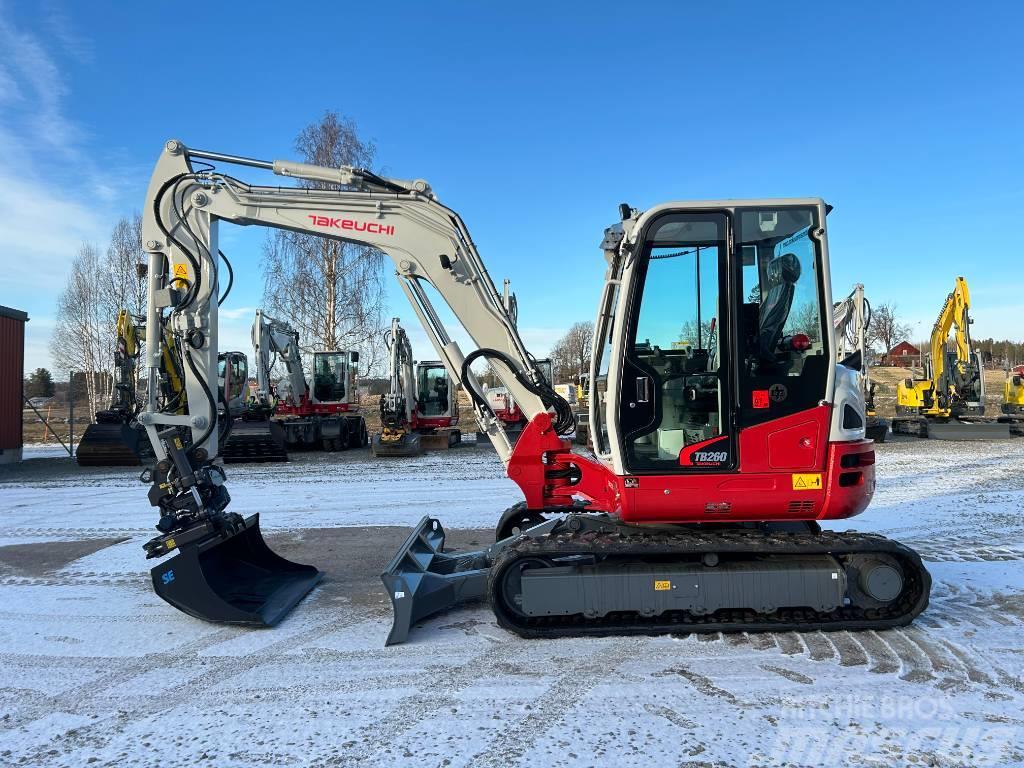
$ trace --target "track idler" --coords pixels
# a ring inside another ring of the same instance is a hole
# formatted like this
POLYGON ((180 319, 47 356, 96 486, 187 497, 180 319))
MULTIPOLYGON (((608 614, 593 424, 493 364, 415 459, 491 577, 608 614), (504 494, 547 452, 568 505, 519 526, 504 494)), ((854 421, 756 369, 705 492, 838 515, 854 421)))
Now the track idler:
POLYGON ((183 532, 161 537, 165 547, 177 549, 177 554, 150 570, 156 595, 185 613, 206 621, 268 627, 276 625, 321 581, 323 574, 314 567, 289 561, 273 552, 264 540, 259 527, 259 514, 243 519, 236 515, 228 516, 228 522, 215 531, 208 523, 183 532))

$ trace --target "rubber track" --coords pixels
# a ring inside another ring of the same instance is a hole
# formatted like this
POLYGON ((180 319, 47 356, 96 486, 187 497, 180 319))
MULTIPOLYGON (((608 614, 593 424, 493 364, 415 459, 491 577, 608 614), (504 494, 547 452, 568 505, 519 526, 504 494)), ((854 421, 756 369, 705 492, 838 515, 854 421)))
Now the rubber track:
POLYGON ((822 631, 884 629, 907 625, 927 607, 931 578, 915 551, 882 536, 857 532, 770 533, 754 530, 732 531, 667 533, 663 532, 558 533, 539 539, 525 538, 508 546, 495 560, 488 579, 488 599, 501 627, 527 638, 600 635, 772 631, 822 631), (881 553, 898 559, 905 577, 904 592, 885 608, 862 608, 847 605, 829 613, 805 609, 783 609, 767 616, 743 609, 723 610, 701 617, 685 611, 675 611, 645 618, 636 613, 614 613, 595 619, 586 619, 582 615, 524 618, 507 610, 499 587, 506 571, 517 559, 529 557, 555 558, 576 555, 592 555, 642 559, 675 555, 689 559, 707 552, 753 556, 827 554, 836 556, 881 553))

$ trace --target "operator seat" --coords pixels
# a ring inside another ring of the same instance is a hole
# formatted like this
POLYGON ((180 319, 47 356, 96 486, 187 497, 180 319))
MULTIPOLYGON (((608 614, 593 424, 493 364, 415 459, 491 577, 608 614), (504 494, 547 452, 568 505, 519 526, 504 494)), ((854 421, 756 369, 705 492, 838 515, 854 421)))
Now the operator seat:
POLYGON ((759 322, 759 355, 762 361, 769 362, 776 360, 775 354, 790 312, 795 292, 795 285, 801 275, 801 265, 797 257, 792 253, 787 253, 770 260, 767 269, 767 289, 760 305, 759 322))

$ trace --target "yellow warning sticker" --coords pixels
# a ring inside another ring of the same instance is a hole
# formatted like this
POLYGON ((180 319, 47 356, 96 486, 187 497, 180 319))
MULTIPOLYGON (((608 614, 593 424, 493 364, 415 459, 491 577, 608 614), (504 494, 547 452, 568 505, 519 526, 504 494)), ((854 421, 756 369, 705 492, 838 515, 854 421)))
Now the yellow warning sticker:
POLYGON ((174 280, 182 279, 188 281, 188 267, 184 264, 175 264, 173 269, 174 275, 174 280))
POLYGON ((819 473, 814 473, 810 474, 792 474, 792 486, 793 490, 819 490, 823 487, 822 482, 822 475, 819 473))
POLYGON ((169 538, 165 540, 165 545, 168 550, 172 550, 172 549, 176 548, 176 542, 174 538, 169 538))
POLYGON ((668 580, 658 580, 654 581, 654 591, 666 591, 671 589, 671 582, 668 580))

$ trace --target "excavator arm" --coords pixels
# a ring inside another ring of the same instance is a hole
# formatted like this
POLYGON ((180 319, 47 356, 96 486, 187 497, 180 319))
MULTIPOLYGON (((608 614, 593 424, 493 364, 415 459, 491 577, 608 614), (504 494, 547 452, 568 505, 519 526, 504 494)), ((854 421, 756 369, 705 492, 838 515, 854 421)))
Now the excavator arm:
MULTIPOLYGON (((357 168, 329 168, 283 161, 265 161, 189 149, 176 140, 167 142, 154 170, 144 210, 143 243, 148 256, 147 357, 150 384, 147 404, 138 421, 145 428, 157 459, 151 478, 150 503, 159 508, 158 535, 144 546, 149 557, 160 557, 178 548, 180 558, 243 537, 248 552, 267 550, 258 533, 258 515, 245 519, 226 510, 230 500, 223 469, 214 462, 219 452, 216 385, 217 380, 219 223, 225 221, 243 226, 258 225, 334 238, 380 249, 392 259, 403 289, 455 385, 464 384, 472 398, 481 430, 488 434, 505 464, 512 462, 513 444, 490 409, 469 365, 484 358, 531 421, 536 418, 546 446, 563 448, 557 434, 573 428, 570 406, 555 394, 534 363, 516 329, 514 303, 497 291, 460 216, 439 202, 426 182, 388 179, 357 168), (187 412, 170 411, 157 397, 163 327, 179 350, 185 382, 187 412), (206 160, 269 170, 277 175, 338 185, 336 189, 255 186, 215 170, 206 160), (478 348, 466 356, 446 330, 425 289, 436 289, 478 348), (547 409, 555 411, 553 426, 547 409)), ((192 593, 209 594, 211 586, 172 594, 173 567, 165 565, 153 569, 154 584, 160 595, 184 610, 223 619, 274 623, 305 593, 286 580, 280 585, 269 584, 259 604, 274 611, 241 609, 223 595, 207 602, 217 609, 195 610, 192 593)), ((542 464, 509 472, 528 475, 537 494, 544 485, 542 464)), ((259 556, 253 570, 266 570, 266 557, 259 556)), ((298 581, 310 588, 314 578, 305 572, 298 581)))
POLYGON ((384 336, 389 355, 389 389, 380 399, 381 432, 372 438, 371 448, 374 456, 417 456, 421 450, 420 436, 412 429, 413 416, 417 394, 412 347, 405 329, 401 326, 399 318, 393 318, 390 327, 384 336))
POLYGON ((971 365, 971 356, 969 326, 970 295, 967 283, 963 276, 957 276, 954 290, 948 295, 935 323, 930 338, 930 376, 935 392, 942 392, 949 395, 944 385, 947 373, 946 344, 950 331, 955 329, 954 340, 957 366, 964 369, 971 365))
POLYGON ((251 329, 251 337, 256 357, 257 375, 257 391, 256 398, 260 406, 269 407, 272 403, 270 373, 276 359, 285 363, 289 396, 297 403, 308 391, 308 385, 303 372, 297 332, 286 323, 269 317, 262 310, 258 309, 251 329))
MULTIPOLYGON (((472 360, 485 357, 529 419, 553 406, 566 423, 572 417, 537 370, 516 328, 514 317, 493 284, 461 217, 438 201, 426 182, 387 179, 357 168, 329 168, 283 161, 264 161, 193 150, 174 140, 167 144, 151 180, 142 233, 150 261, 150 317, 155 318, 169 310, 175 335, 185 341, 186 379, 191 413, 183 417, 160 413, 151 402, 144 421, 159 457, 167 455, 157 435, 160 426, 185 427, 191 431, 192 452, 203 449, 207 458, 217 455, 216 431, 210 428, 213 411, 207 390, 211 367, 216 363, 217 223, 222 220, 241 225, 259 225, 335 238, 378 248, 392 258, 403 289, 455 384, 463 384, 472 360), (270 170, 282 176, 346 185, 338 190, 253 186, 217 171, 193 171, 193 160, 221 161, 270 170), (424 288, 431 285, 444 299, 478 348, 468 359, 444 327, 424 288)), ((473 377, 465 383, 474 400, 481 429, 490 436, 504 462, 511 458, 512 444, 488 409, 473 377)), ((149 345, 150 371, 156 370, 153 357, 160 344, 149 345)))

